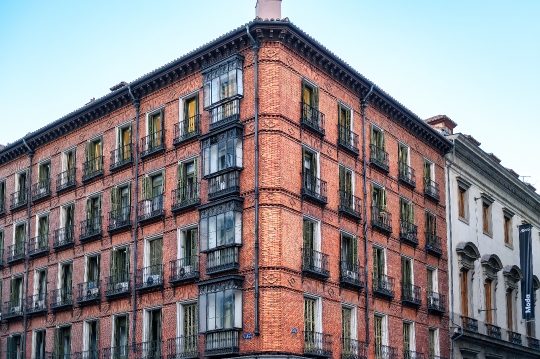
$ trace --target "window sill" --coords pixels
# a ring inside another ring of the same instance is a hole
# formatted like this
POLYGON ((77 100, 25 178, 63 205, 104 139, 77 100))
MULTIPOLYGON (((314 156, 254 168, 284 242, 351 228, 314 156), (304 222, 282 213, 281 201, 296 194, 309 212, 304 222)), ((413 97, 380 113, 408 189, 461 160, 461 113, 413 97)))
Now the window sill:
POLYGON ((458 219, 462 222, 468 225, 470 224, 468 219, 460 216, 458 216, 458 219))
POLYGON ((514 248, 513 244, 509 243, 504 243, 504 245, 512 250, 514 250, 514 248))
POLYGON ((483 231, 483 234, 491 238, 493 238, 493 234, 489 232, 483 231))

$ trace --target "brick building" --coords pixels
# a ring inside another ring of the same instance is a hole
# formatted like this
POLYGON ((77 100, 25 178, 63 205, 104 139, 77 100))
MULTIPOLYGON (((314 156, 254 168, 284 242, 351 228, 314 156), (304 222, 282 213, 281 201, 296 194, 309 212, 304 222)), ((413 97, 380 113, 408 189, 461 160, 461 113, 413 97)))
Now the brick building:
MULTIPOLYGON (((447 263, 443 156, 452 144, 430 126, 287 20, 257 19, 130 83, 114 86, 110 93, 11 144, 0 151, 0 232, 3 240, 1 357, 17 358, 186 358, 203 356, 389 358, 448 357, 447 263)), ((280 10, 274 0, 269 13, 280 10)))

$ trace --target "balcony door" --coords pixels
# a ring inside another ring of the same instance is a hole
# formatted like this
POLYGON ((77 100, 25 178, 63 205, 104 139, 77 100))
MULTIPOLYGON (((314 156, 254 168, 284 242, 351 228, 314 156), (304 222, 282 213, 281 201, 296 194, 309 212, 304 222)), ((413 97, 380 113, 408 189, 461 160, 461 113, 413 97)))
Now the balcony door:
POLYGON ((162 320, 162 313, 160 308, 155 310, 150 310, 146 311, 147 315, 147 319, 146 323, 147 325, 145 334, 146 338, 146 348, 147 356, 149 358, 158 358, 161 356, 162 320))
POLYGON ((83 356, 83 359, 98 359, 98 352, 100 348, 99 345, 99 322, 96 320, 84 322, 83 337, 83 348, 86 353, 86 356, 83 356))
POLYGON ((54 347, 56 356, 55 359, 70 359, 71 347, 71 327, 61 327, 56 329, 55 334, 54 347))
POLYGON ((115 316, 114 319, 113 344, 111 351, 111 359, 127 359, 129 350, 128 345, 128 316, 127 315, 123 316, 115 316))
POLYGON ((148 128, 149 138, 148 149, 152 149, 158 147, 162 144, 162 119, 161 112, 157 113, 152 115, 151 114, 148 120, 148 128))

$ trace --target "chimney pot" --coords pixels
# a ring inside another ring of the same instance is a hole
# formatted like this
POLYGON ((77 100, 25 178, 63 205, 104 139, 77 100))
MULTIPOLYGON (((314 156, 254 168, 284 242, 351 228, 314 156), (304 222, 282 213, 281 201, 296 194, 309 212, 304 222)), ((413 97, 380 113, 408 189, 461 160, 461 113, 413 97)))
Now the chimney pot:
POLYGON ((275 19, 277 20, 281 19, 281 4, 282 0, 257 0, 256 7, 255 6, 256 12, 256 18, 269 19, 275 19))

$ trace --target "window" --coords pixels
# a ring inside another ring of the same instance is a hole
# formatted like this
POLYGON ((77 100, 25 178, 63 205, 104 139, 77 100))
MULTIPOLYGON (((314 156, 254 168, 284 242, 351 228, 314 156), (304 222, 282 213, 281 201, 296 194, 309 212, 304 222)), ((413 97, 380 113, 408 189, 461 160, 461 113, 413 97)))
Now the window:
POLYGON ((348 276, 358 280, 359 275, 358 246, 357 239, 353 236, 349 234, 342 232, 341 235, 341 252, 342 274, 348 276))
POLYGON ((179 313, 177 326, 178 330, 178 338, 176 341, 176 353, 179 357, 198 356, 198 349, 197 342, 198 344, 197 307, 197 302, 192 303, 184 303, 178 305, 178 313, 179 313))
POLYGON ((27 172, 26 170, 16 174, 15 187, 15 192, 12 199, 12 207, 17 207, 25 204, 27 200, 27 187, 28 183, 27 176, 27 172))
POLYGON ((353 323, 355 318, 353 315, 353 308, 347 307, 342 307, 342 336, 340 336, 344 339, 355 339, 356 337, 356 327, 353 323))
POLYGON ((185 161, 178 164, 177 173, 177 177, 178 181, 177 186, 177 191, 176 195, 178 203, 185 203, 191 201, 195 201, 199 199, 198 172, 198 157, 190 160, 185 161))
MULTIPOLYGON (((385 135, 382 129, 372 124, 371 127, 370 143, 372 148, 376 148, 376 149, 381 151, 385 151, 385 135)), ((379 154, 378 151, 374 151, 376 156, 379 154)), ((372 156, 374 153, 372 149, 372 151, 372 156)))
POLYGON ((157 309, 146 309, 144 312, 144 328, 143 335, 142 352, 146 353, 146 357, 151 358, 158 358, 161 356, 161 352, 162 326, 162 312, 161 308, 157 309))
POLYGON ((45 353, 46 335, 46 331, 44 330, 34 330, 33 332, 32 345, 32 359, 45 359, 45 353))
POLYGON ((483 229, 484 233, 488 234, 489 233, 490 223, 490 208, 489 204, 485 203, 483 203, 482 206, 482 217, 483 229))
POLYGON ((26 223, 22 222, 15 225, 13 244, 11 252, 7 255, 10 255, 12 260, 16 260, 24 257, 25 251, 26 229, 26 223))
POLYGON ((426 233, 430 235, 436 236, 437 232, 436 219, 436 215, 430 212, 426 211, 425 213, 426 233))
POLYGON ((428 336, 429 352, 429 358, 433 358, 440 355, 439 340, 439 333, 438 328, 429 328, 428 336))
POLYGON ((178 259, 182 259, 182 264, 184 267, 184 272, 187 272, 188 270, 197 269, 198 259, 198 230, 195 226, 194 228, 179 230, 179 240, 178 259))
POLYGON ((86 262, 84 278, 85 280, 85 288, 83 289, 87 296, 93 296, 98 295, 99 290, 100 272, 100 255, 90 255, 86 257, 86 262))
POLYGON ((131 159, 131 124, 118 128, 117 140, 117 144, 118 154, 117 159, 120 163, 126 160, 131 159))
POLYGON ((59 270, 57 303, 58 305, 69 304, 73 304, 72 278, 73 280, 73 262, 67 263, 59 263, 59 270))
POLYGON ((304 337, 305 341, 304 348, 305 352, 315 352, 318 350, 322 349, 323 341, 321 336, 322 330, 322 308, 321 299, 317 297, 304 297, 304 337))
POLYGON ((391 232, 391 224, 390 215, 387 210, 386 190, 378 185, 372 184, 371 188, 372 206, 372 224, 375 224, 377 226, 382 227, 391 232))
POLYGON ((353 177, 354 179, 354 174, 352 170, 344 166, 340 165, 339 168, 339 189, 341 193, 345 193, 351 195, 354 193, 354 184, 353 177))
POLYGON ((34 243, 31 243, 31 246, 34 246, 33 250, 37 250, 48 247, 49 227, 49 214, 45 214, 37 217, 37 238, 34 239, 34 243))
POLYGON ((241 235, 242 231, 242 204, 236 201, 232 201, 221 205, 213 207, 200 211, 200 243, 201 251, 206 251, 215 249, 222 247, 240 245, 242 239, 241 235))
POLYGON ((486 315, 486 323, 491 324, 493 323, 492 310, 492 280, 487 278, 484 284, 484 291, 485 299, 484 308, 486 315))
POLYGON ((86 354, 83 354, 83 358, 93 359, 97 359, 98 357, 100 347, 99 344, 99 321, 95 320, 90 321, 85 321, 83 324, 83 351, 86 354))
POLYGON ((415 179, 413 170, 410 166, 410 148, 406 145, 400 142, 398 144, 398 169, 399 179, 403 180, 410 184, 415 185, 415 179))
POLYGON ((319 226, 319 222, 308 218, 303 218, 303 248, 306 250, 320 250, 320 241, 319 226))
POLYGON ((143 146, 143 151, 150 151, 158 148, 162 145, 163 141, 163 111, 159 109, 159 111, 148 114, 147 123, 147 133, 146 142, 143 146))
POLYGON ((466 213, 467 195, 467 190, 464 188, 460 186, 459 188, 458 186, 458 214, 460 218, 466 219, 467 217, 466 213))
POLYGON ((203 161, 203 176, 208 176, 218 172, 230 169, 242 169, 242 130, 237 128, 232 128, 226 132, 202 141, 203 161))
POLYGON ((86 176, 91 175, 100 171, 103 169, 103 157, 102 159, 103 151, 103 146, 101 137, 88 141, 86 145, 86 161, 84 171, 86 176))
POLYGON ((62 327, 57 327, 54 334, 53 357, 58 358, 69 359, 71 355, 71 326, 66 326, 62 327))
POLYGON ((386 315, 376 314, 374 318, 375 342, 375 355, 376 359, 380 359, 387 358, 388 354, 387 346, 388 344, 388 334, 387 317, 386 315))
POLYGON ((128 355, 129 347, 129 317, 128 313, 123 315, 117 315, 113 317, 112 340, 111 357, 117 359, 127 359, 128 355))
POLYGON ((101 231, 101 224, 102 220, 101 213, 101 195, 97 195, 86 199, 86 220, 84 228, 84 233, 82 234, 89 235, 101 231))
POLYGON ((434 167, 433 163, 426 159, 424 159, 424 164, 423 169, 424 167, 423 174, 425 183, 431 185, 431 182, 434 181, 434 167))
POLYGON ((21 359, 22 357, 23 352, 22 345, 22 338, 20 334, 16 334, 18 335, 12 335, 7 338, 7 359, 21 359))
POLYGON ((112 286, 111 290, 116 291, 123 291, 128 289, 129 276, 130 266, 130 259, 129 246, 121 247, 114 248, 111 252, 111 256, 110 273, 111 277, 109 280, 109 286, 112 286))
POLYGON ((150 280, 160 282, 162 281, 163 261, 162 256, 163 258, 162 250, 163 252, 163 238, 159 237, 160 238, 152 238, 146 240, 145 251, 145 265, 146 269, 144 275, 143 281, 146 283, 150 280))
POLYGON ((199 133, 199 107, 198 94, 193 95, 189 95, 184 98, 181 98, 179 102, 180 105, 179 112, 181 114, 177 132, 175 137, 179 140, 187 139, 199 133))
POLYGON ((504 243, 510 245, 512 244, 512 218, 506 215, 504 215, 504 243))
POLYGON ((0 214, 1 214, 5 213, 6 207, 5 209, 6 199, 6 183, 4 179, 2 180, 0 180, 0 214))
POLYGON ((205 333, 209 331, 221 330, 242 329, 242 290, 243 282, 234 278, 221 281, 218 286, 214 283, 199 286, 199 329, 200 333, 205 333))
POLYGON ((60 218, 62 228, 59 233, 60 235, 59 242, 74 242, 74 204, 72 203, 62 207, 61 212, 61 220, 60 218))
POLYGON ((402 257, 402 279, 404 286, 409 286, 413 284, 414 283, 413 274, 412 264, 412 260, 406 257, 402 257))
POLYGON ((377 247, 373 247, 373 280, 376 282, 385 281, 384 277, 386 273, 385 252, 384 248, 377 247))
POLYGON ((404 355, 404 359, 416 358, 415 353, 415 336, 414 323, 410 322, 403 322, 403 337, 404 355))
POLYGON ((432 268, 428 267, 427 270, 427 288, 428 300, 429 302, 429 297, 437 297, 438 295, 438 275, 437 268, 432 268))
POLYGON ((340 102, 338 105, 338 117, 339 139, 340 143, 346 146, 351 147, 357 147, 357 140, 356 136, 353 132, 353 124, 352 119, 353 111, 349 108, 344 105, 340 102))
POLYGON ((513 291, 514 290, 510 289, 506 291, 506 319, 507 329, 511 331, 514 331, 514 310, 513 295, 513 291))
POLYGON ((205 110, 216 106, 227 100, 243 96, 243 59, 239 56, 234 56, 234 57, 218 64, 207 69, 203 70, 203 83, 204 105, 205 110))
MULTIPOLYGON (((302 84, 302 100, 303 104, 308 106, 304 108, 304 113, 307 109, 308 111, 312 108, 318 111, 319 103, 319 91, 318 87, 307 81, 303 79, 302 84)), ((305 112, 303 117, 310 117, 305 112)))
POLYGON ((110 217, 113 225, 120 225, 125 224, 130 222, 131 218, 131 190, 130 184, 125 184, 111 188, 111 210, 110 217))
POLYGON ((23 295, 23 286, 24 280, 22 276, 18 276, 11 279, 10 298, 10 313, 22 313, 23 295))
POLYGON ((410 233, 415 232, 414 217, 414 206, 412 202, 404 198, 400 198, 400 219, 402 228, 402 232, 406 233, 410 233))
POLYGON ((163 197, 165 184, 164 181, 164 176, 163 172, 159 172, 154 174, 146 176, 142 178, 142 198, 144 205, 143 214, 149 214, 163 210, 163 197))
POLYGON ((33 291, 34 295, 32 304, 34 309, 38 309, 45 308, 45 302, 47 294, 47 273, 46 269, 36 269, 34 273, 34 286, 33 291))
POLYGON ((47 162, 43 162, 38 165, 38 176, 37 193, 34 194, 36 195, 42 195, 46 193, 50 190, 50 175, 51 177, 50 161, 45 161, 47 162))
POLYGON ((386 210, 386 191, 384 188, 374 185, 372 185, 372 206, 377 208, 378 209, 382 210, 386 210))
POLYGON ((62 153, 62 172, 59 177, 59 187, 64 187, 75 183, 76 151, 74 147, 73 149, 67 150, 62 153))
MULTIPOLYGON (((410 160, 409 155, 410 151, 409 147, 402 143, 398 143, 398 163, 401 165, 409 167, 410 160)), ((400 166, 400 170, 401 172, 401 168, 400 166)))
POLYGON ((303 187, 307 190, 313 193, 320 193, 321 191, 319 177, 319 158, 318 153, 307 148, 303 146, 303 165, 302 169, 303 177, 303 187))
POLYGON ((468 274, 469 274, 467 269, 461 269, 460 274, 460 279, 461 301, 461 314, 468 317, 469 315, 469 295, 468 274))

